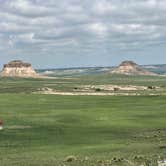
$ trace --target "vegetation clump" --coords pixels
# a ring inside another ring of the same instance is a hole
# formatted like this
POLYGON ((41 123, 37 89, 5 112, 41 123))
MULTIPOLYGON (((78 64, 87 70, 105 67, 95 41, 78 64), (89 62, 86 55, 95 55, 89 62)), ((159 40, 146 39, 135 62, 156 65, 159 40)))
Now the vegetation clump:
POLYGON ((166 149, 166 145, 160 145, 159 148, 162 149, 166 149))
POLYGON ((148 86, 148 89, 153 90, 157 88, 154 86, 148 86))
POLYGON ((121 88, 115 87, 114 86, 114 91, 119 91, 120 89, 121 88))
POLYGON ((100 92, 102 90, 100 88, 96 88, 95 90, 96 92, 100 92))
POLYGON ((72 156, 67 156, 65 159, 66 162, 72 162, 77 160, 76 156, 70 155, 72 156))

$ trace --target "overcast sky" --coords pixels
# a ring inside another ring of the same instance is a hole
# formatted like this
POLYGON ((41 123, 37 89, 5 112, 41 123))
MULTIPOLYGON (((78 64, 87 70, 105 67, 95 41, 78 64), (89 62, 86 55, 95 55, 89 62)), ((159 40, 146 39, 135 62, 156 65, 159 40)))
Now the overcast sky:
POLYGON ((0 0, 0 66, 5 63, 11 60, 18 59, 24 60, 32 63, 35 68, 45 68, 52 67, 56 68, 63 67, 90 66, 110 66, 119 64, 122 60, 133 60, 140 64, 147 64, 166 63, 166 0, 0 0))

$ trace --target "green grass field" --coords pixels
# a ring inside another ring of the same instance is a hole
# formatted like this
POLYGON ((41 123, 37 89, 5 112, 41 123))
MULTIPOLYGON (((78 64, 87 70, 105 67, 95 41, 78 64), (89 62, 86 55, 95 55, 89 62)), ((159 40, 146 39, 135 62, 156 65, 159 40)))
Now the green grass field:
MULTIPOLYGON (((92 77, 84 77, 72 79, 61 78, 57 79, 36 79, 0 78, 0 117, 4 122, 4 130, 0 131, 0 166, 102 166, 117 165, 128 166, 132 165, 139 166, 142 164, 148 166, 157 166, 156 159, 160 156, 166 159, 166 96, 162 95, 150 96, 146 95, 140 96, 63 96, 50 95, 30 94, 37 89, 47 85, 52 87, 59 88, 64 91, 69 88, 73 88, 75 85, 88 84, 99 84, 98 76, 92 77), (77 160, 72 162, 66 162, 65 158, 71 155, 77 156, 77 160)), ((135 84, 160 86, 165 87, 165 77, 130 77, 114 76, 106 80, 106 76, 104 75, 101 83, 127 84, 131 83, 135 84)))
POLYGON ((5 120, 5 129, 0 132, 0 161, 1 165, 29 165, 59 165, 63 163, 66 165, 82 165, 77 161, 70 163, 65 163, 64 158, 69 155, 74 155, 81 159, 82 159, 86 156, 90 157, 88 161, 81 163, 85 165, 97 164, 97 160, 110 160, 114 157, 121 157, 131 159, 139 155, 151 158, 154 156, 166 156, 166 149, 159 146, 166 145, 166 102, 165 104, 166 97, 145 97, 122 97, 80 96, 82 97, 74 96, 33 95, 15 94, 4 94, 0 96, 1 119, 5 120))

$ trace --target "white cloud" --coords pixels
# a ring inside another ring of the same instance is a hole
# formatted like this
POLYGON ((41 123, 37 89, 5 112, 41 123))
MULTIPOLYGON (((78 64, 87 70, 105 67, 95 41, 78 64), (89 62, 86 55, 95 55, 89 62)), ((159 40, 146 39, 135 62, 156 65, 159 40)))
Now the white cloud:
POLYGON ((146 26, 148 25, 138 24, 112 24, 112 29, 116 32, 118 32, 130 35, 131 34, 139 34, 141 35, 150 34, 150 35, 156 32, 157 30, 157 26, 153 25, 150 25, 146 26))
POLYGON ((65 45, 65 49, 75 48, 75 49, 79 48, 83 53, 84 49, 94 51, 100 45, 108 47, 113 47, 118 50, 121 49, 131 49, 132 47, 135 49, 140 49, 153 43, 162 43, 166 37, 166 0, 90 0, 49 0, 45 1, 41 0, 6 0, 1 2, 0 11, 0 40, 1 50, 7 50, 12 47, 13 52, 19 52, 15 50, 33 50, 33 53, 40 54, 40 50, 44 50, 45 54, 49 53, 49 49, 56 51, 58 45, 60 46, 65 45), (51 48, 55 46, 54 50, 51 48))
POLYGON ((157 5, 157 1, 155 0, 148 0, 147 3, 150 7, 155 7, 157 5))
POLYGON ((114 4, 106 0, 99 0, 101 1, 96 1, 96 3, 95 3, 93 8, 94 12, 96 12, 98 14, 104 14, 110 12, 112 12, 117 9, 115 5, 112 5, 114 4))
POLYGON ((102 23, 93 23, 89 25, 88 26, 89 30, 93 33, 101 35, 105 35, 107 33, 107 29, 108 30, 106 25, 102 23))
POLYGON ((41 16, 47 15, 47 14, 52 12, 53 11, 44 6, 38 5, 37 5, 30 0, 9 0, 11 1, 6 1, 5 7, 7 8, 5 9, 10 9, 8 10, 14 13, 14 14, 25 15, 23 16, 33 17, 37 17, 43 15, 41 16))

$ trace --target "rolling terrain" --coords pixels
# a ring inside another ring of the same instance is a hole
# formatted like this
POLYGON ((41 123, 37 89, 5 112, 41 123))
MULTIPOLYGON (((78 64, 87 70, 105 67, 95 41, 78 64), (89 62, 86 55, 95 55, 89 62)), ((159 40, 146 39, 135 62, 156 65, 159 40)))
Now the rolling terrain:
MULTIPOLYGON (((113 67, 88 67, 80 68, 82 67, 76 68, 67 68, 61 69, 63 68, 59 69, 38 69, 37 71, 40 73, 50 76, 75 76, 90 75, 97 74, 106 73, 110 71, 111 71, 116 68, 115 66, 113 67)), ((156 65, 158 64, 154 65, 140 65, 141 68, 145 69, 158 74, 165 74, 166 72, 166 65, 164 64, 159 65, 161 64, 156 65)))
POLYGON ((114 75, 107 73, 101 73, 90 75, 92 74, 77 76, 61 76, 49 79, 43 78, 0 78, 0 110, 1 118, 4 122, 4 130, 0 131, 0 165, 5 166, 34 166, 38 165, 43 166, 59 166, 63 165, 70 166, 105 166, 109 165, 116 166, 131 166, 149 165, 158 166, 157 162, 166 158, 166 106, 165 102, 166 98, 166 76, 134 76, 114 75), (75 92, 102 93, 115 93, 109 96, 95 95, 90 96, 86 95, 80 95, 74 96, 68 95, 42 94, 44 91, 51 90, 63 93, 68 92, 77 93, 75 92), (147 89, 126 90, 122 89, 107 89, 113 85, 122 87, 131 85, 133 87, 146 87, 147 89))
MULTIPOLYGON (((165 127, 166 123, 165 100, 165 96, 152 97, 142 96, 129 97, 89 96, 76 97, 68 96, 40 95, 10 94, 4 94, 0 96, 1 117, 5 123, 5 129, 0 132, 1 161, 1 165, 50 165, 50 166, 63 164, 68 165, 97 165, 100 160, 104 162, 109 161, 110 163, 113 158, 129 160, 137 165, 140 156, 142 163, 149 159, 158 159, 159 156, 164 157, 166 156, 165 145, 166 131, 165 127), (64 161, 66 156, 75 155, 79 159, 69 163, 64 161), (84 162, 85 157, 89 157, 84 162)), ((124 161, 120 161, 116 163, 112 162, 113 165, 117 165, 121 164, 130 165, 124 161)))

